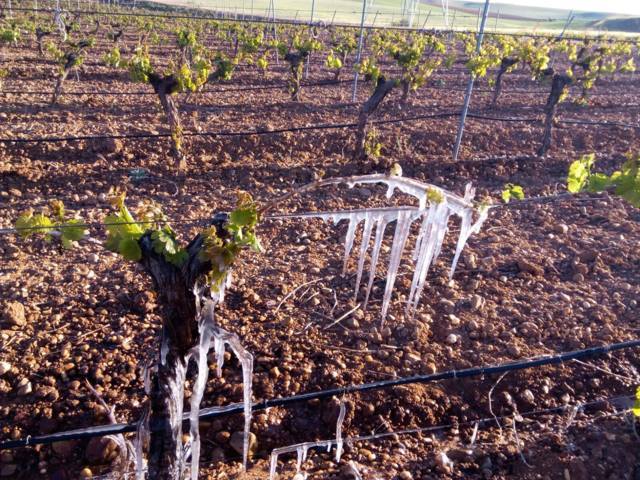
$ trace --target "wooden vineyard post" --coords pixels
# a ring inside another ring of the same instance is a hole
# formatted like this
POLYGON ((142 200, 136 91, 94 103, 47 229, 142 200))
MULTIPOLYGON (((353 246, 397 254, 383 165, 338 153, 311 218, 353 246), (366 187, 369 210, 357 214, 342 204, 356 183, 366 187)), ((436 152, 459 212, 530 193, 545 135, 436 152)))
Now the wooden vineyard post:
MULTIPOLYGON (((361 57, 363 38, 364 26, 364 22, 366 14, 366 10, 367 0, 363 0, 362 11, 359 36, 357 53, 356 58, 356 65, 360 64, 361 57)), ((357 90, 358 78, 358 69, 356 69, 354 80, 352 99, 352 103, 356 101, 357 90)))
MULTIPOLYGON (((458 132, 453 151, 453 160, 457 161, 460 146, 464 130, 465 121, 467 115, 475 77, 472 72, 466 89, 464 103, 459 124, 458 132)), ((485 27, 489 9, 490 0, 485 0, 483 15, 477 40, 476 49, 476 53, 480 52, 485 27)))

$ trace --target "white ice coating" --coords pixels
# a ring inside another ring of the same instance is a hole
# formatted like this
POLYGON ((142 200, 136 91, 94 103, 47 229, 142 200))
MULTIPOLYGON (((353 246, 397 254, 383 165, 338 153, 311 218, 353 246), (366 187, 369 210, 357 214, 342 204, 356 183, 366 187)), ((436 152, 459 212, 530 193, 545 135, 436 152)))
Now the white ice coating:
POLYGON ((184 387, 188 362, 188 357, 185 359, 177 359, 175 363, 175 369, 174 374, 169 376, 170 380, 167 385, 162 387, 168 389, 169 393, 169 422, 174 439, 179 439, 176 443, 176 452, 175 456, 178 460, 177 465, 174 466, 174 471, 169 472, 169 478, 177 480, 183 478, 185 463, 184 450, 181 443, 182 433, 184 395, 184 387))
POLYGON ((411 214, 405 211, 401 211, 398 216, 390 255, 389 267, 388 267, 385 290, 383 298, 383 303, 381 315, 381 323, 383 323, 389 307, 391 296, 401 258, 411 225, 413 219, 411 214))
MULTIPOLYGON (((237 335, 228 332, 215 324, 215 305, 222 300, 225 286, 229 284, 230 275, 222 288, 210 298, 203 299, 204 290, 196 286, 194 290, 200 337, 199 342, 184 359, 176 361, 175 372, 166 388, 169 392, 169 422, 175 438, 181 439, 182 432, 184 388, 187 366, 190 359, 195 360, 197 371, 190 402, 190 409, 188 417, 190 422, 190 440, 182 449, 182 441, 177 442, 177 452, 178 464, 175 472, 170 472, 171 478, 176 480, 184 478, 187 457, 191 456, 190 475, 191 480, 197 480, 199 472, 200 445, 199 424, 200 407, 206 387, 209 369, 207 361, 207 357, 213 343, 217 361, 217 375, 221 377, 224 359, 225 345, 229 345, 241 364, 243 373, 243 405, 245 422, 243 444, 243 467, 246 471, 248 457, 252 404, 252 389, 253 357, 242 345, 237 335)), ((135 468, 136 480, 144 480, 146 470, 143 457, 143 446, 149 435, 148 417, 145 416, 139 423, 135 442, 133 448, 135 452, 135 468)), ((169 349, 166 338, 162 339, 160 359, 161 365, 165 364, 169 349)), ((149 369, 145 369, 145 390, 150 393, 149 369)), ((223 410, 228 407, 213 408, 213 410, 223 410)))
POLYGON ((208 377, 209 368, 207 362, 207 354, 210 349, 211 339, 215 327, 214 320, 214 305, 212 301, 207 301, 199 316, 199 329, 200 337, 199 344, 193 353, 192 357, 196 363, 197 367, 197 371, 196 378, 190 400, 190 411, 189 415, 190 427, 191 467, 190 471, 192 480, 197 480, 199 471, 200 447, 199 420, 199 414, 200 406, 204 393, 208 377))
POLYGON ((336 463, 339 463, 342 455, 343 445, 342 431, 342 427, 346 413, 346 409, 344 401, 341 401, 339 415, 337 420, 336 429, 336 463))
POLYGON ((308 452, 311 448, 319 448, 326 447, 329 453, 332 446, 336 444, 336 462, 338 463, 341 457, 343 448, 342 427, 346 413, 345 401, 341 401, 339 414, 336 426, 336 439, 313 442, 308 442, 277 448, 273 450, 270 457, 270 467, 269 480, 274 480, 276 474, 277 462, 279 455, 292 452, 296 452, 297 457, 296 464, 296 473, 300 473, 301 467, 303 463, 307 458, 308 452))
POLYGON ((248 460, 249 446, 249 438, 252 414, 252 390, 253 356, 244 348, 237 335, 228 332, 217 326, 213 329, 212 334, 214 338, 214 345, 217 361, 217 373, 220 378, 224 360, 224 353, 225 345, 228 345, 238 359, 242 367, 243 379, 243 397, 244 419, 243 446, 243 468, 246 470, 248 460))
POLYGON ((381 312, 381 320, 383 324, 389 308, 394 285, 400 263, 413 222, 418 219, 422 219, 413 253, 414 272, 406 310, 408 315, 414 314, 424 287, 429 268, 439 256, 445 236, 448 230, 448 219, 455 214, 461 218, 461 227, 450 272, 452 278, 463 250, 471 234, 478 233, 487 216, 487 209, 481 210, 474 224, 473 219, 475 209, 472 201, 476 190, 468 183, 463 197, 426 183, 410 178, 382 175, 367 175, 356 177, 346 177, 323 180, 321 185, 333 185, 345 183, 351 188, 356 185, 382 183, 387 185, 387 198, 391 198, 397 189, 416 198, 419 204, 417 208, 407 206, 305 214, 300 216, 308 218, 315 217, 337 223, 345 219, 349 222, 345 239, 343 270, 346 271, 349 257, 352 251, 359 224, 364 220, 361 245, 358 249, 358 256, 355 292, 357 298, 367 253, 370 249, 371 261, 363 308, 366 308, 374 280, 385 230, 388 223, 396 222, 387 272, 381 312), (429 201, 429 193, 434 193, 442 199, 440 202, 429 201), (372 247, 370 248, 370 238, 375 227, 375 233, 372 247))

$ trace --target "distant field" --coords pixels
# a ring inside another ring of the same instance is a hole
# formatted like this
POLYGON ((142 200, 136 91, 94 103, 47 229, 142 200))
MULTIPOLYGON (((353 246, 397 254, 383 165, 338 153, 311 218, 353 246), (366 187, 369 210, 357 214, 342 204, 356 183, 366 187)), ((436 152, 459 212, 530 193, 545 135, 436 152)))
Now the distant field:
MULTIPOLYGON (((491 5, 489 20, 487 24, 487 30, 540 32, 557 31, 564 27, 569 11, 558 9, 546 9, 499 4, 491 5)), ((233 17, 242 18, 249 16, 267 16, 270 0, 156 0, 156 3, 219 11, 233 17)), ((630 17, 616 16, 598 13, 578 12, 570 26, 569 31, 620 31, 635 32, 639 31, 640 19, 630 17)), ((314 21, 360 24, 362 11, 362 0, 316 0, 313 15, 314 21)), ((402 13, 401 0, 375 0, 368 3, 364 24, 382 26, 405 25, 409 24, 409 16, 402 13)), ((470 2, 449 2, 448 28, 461 29, 474 29, 478 27, 481 4, 470 2)), ((413 27, 438 28, 447 28, 440 0, 423 0, 415 10, 412 20, 413 27)), ((281 19, 311 21, 312 0, 274 0, 276 18, 281 19)))

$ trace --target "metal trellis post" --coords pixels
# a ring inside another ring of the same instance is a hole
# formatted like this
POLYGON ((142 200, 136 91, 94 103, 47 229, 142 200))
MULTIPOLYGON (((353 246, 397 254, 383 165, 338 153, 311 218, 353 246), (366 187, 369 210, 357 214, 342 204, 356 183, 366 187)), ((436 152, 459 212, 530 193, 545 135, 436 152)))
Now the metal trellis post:
MULTIPOLYGON (((314 19, 315 5, 315 0, 312 0, 310 19, 309 25, 310 33, 312 33, 313 23, 314 19)), ((305 79, 308 79, 309 75, 309 68, 311 57, 311 52, 309 52, 306 63, 305 74, 305 79)))
MULTIPOLYGON (((363 40, 364 24, 366 13, 367 0, 363 0, 362 12, 358 45, 356 60, 356 64, 360 63, 362 47, 363 40)), ((353 88, 352 101, 355 102, 356 100, 357 89, 358 79, 359 74, 357 69, 356 69, 353 88)))
MULTIPOLYGON (((472 73, 466 90, 464 103, 461 115, 458 132, 453 152, 453 160, 457 161, 460 146, 464 130, 465 121, 467 115, 475 77, 473 73, 472 73)), ((489 9, 490 0, 485 0, 483 15, 478 34, 476 48, 476 53, 480 52, 485 27, 489 9)))

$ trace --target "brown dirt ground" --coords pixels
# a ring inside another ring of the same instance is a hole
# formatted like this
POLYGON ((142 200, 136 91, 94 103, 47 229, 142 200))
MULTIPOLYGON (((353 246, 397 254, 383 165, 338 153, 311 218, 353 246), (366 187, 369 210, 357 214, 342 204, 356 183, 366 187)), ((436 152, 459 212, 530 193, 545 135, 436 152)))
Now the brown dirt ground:
MULTIPOLYGON (((377 278, 368 312, 358 312, 358 328, 324 327, 353 307, 353 258, 347 276, 341 275, 343 225, 297 220, 265 221, 259 231, 266 253, 244 255, 218 319, 223 327, 238 334, 255 357, 254 400, 408 375, 490 364, 637 338, 640 265, 638 211, 616 197, 582 195, 563 201, 494 209, 481 233, 471 238, 452 283, 447 278, 457 224, 453 223, 442 256, 432 271, 415 321, 404 321, 403 309, 412 271, 407 260, 402 264, 388 321, 381 331, 378 318, 385 278, 377 278), (276 306, 294 287, 316 280, 286 301, 276 314, 276 306), (469 308, 475 294, 485 301, 479 310, 469 308), (455 346, 444 341, 451 332, 460 336, 455 346), (523 261, 536 267, 527 272, 517 266, 523 261)), ((129 185, 128 203, 133 206, 146 197, 160 202, 171 220, 199 219, 233 206, 237 188, 265 201, 316 178, 383 171, 393 162, 401 163, 406 176, 428 181, 458 193, 472 180, 480 194, 496 198, 507 181, 522 185, 528 197, 562 192, 568 164, 583 153, 598 152, 598 167, 610 171, 623 162, 625 151, 640 149, 638 130, 589 126, 557 127, 548 157, 535 158, 542 125, 468 120, 460 161, 450 161, 458 119, 452 118, 379 126, 378 131, 384 147, 380 162, 355 163, 350 158, 352 131, 328 130, 245 137, 192 137, 185 141, 190 163, 186 176, 172 172, 167 139, 153 139, 0 145, 0 224, 10 227, 23 209, 43 207, 50 198, 59 198, 89 221, 100 221, 110 208, 100 197, 113 185, 129 185), (134 186, 127 178, 130 168, 147 167, 155 176, 134 186)), ((13 366, 0 380, 0 426, 3 440, 104 423, 106 414, 82 384, 88 378, 115 408, 118 421, 135 421, 144 402, 141 369, 155 355, 160 321, 149 280, 136 267, 103 250, 98 242, 84 241, 73 252, 61 252, 51 245, 1 236, 0 298, 25 305, 28 320, 23 327, 1 324, 0 358, 13 366), (17 395, 18 383, 25 377, 33 383, 33 393, 17 395)), ((339 466, 326 453, 313 454, 304 466, 312 478, 350 478, 343 465, 353 459, 365 478, 435 478, 609 479, 637 478, 638 443, 621 412, 629 405, 603 401, 581 411, 525 416, 516 424, 520 450, 510 420, 481 426, 475 443, 470 447, 474 419, 489 417, 488 395, 498 378, 476 378, 402 387, 348 397, 345 436, 451 424, 452 428, 349 445, 339 466), (451 468, 438 460, 445 451, 454 463, 451 468)), ((302 104, 293 104, 283 89, 200 94, 179 100, 186 131, 244 130, 355 121, 358 106, 350 103, 350 84, 304 88, 302 104)), ((0 106, 3 137, 166 131, 155 96, 63 96, 61 105, 50 107, 47 97, 4 94, 0 106)), ((632 353, 617 353, 588 362, 509 373, 492 393, 495 414, 504 416, 632 394, 638 382, 638 358, 632 353)), ((252 428, 259 446, 248 478, 265 478, 271 448, 293 443, 331 438, 335 433, 335 399, 256 413, 252 428)), ((17 464, 15 478, 76 478, 87 464, 95 474, 109 471, 109 464, 89 465, 84 442, 2 452, 2 465, 17 464)), ((602 119, 639 124, 638 77, 625 76, 597 87, 589 107, 561 106, 560 118, 602 119)), ((462 91, 466 76, 439 72, 431 79, 445 89, 420 89, 406 106, 397 105, 398 91, 382 106, 379 118, 456 110, 462 102, 462 91)), ((228 433, 241 429, 239 416, 202 424, 207 478, 240 478, 238 457, 228 444, 228 433)), ((385 205, 382 187, 348 190, 329 189, 279 205, 281 212, 385 205)), ((509 88, 539 90, 524 74, 508 77, 498 110, 488 110, 489 93, 474 94, 471 110, 507 116, 540 116, 547 95, 509 93, 509 88)), ((71 78, 66 90, 141 91, 151 87, 128 83, 125 74, 88 63, 80 69, 80 83, 71 78)), ((16 59, 4 89, 51 91, 53 65, 20 63, 23 52, 9 48, 6 53, 16 59)), ((241 400, 240 365, 230 360, 221 379, 210 378, 203 407, 241 400)), ((226 88, 285 81, 283 69, 275 67, 266 81, 250 68, 240 69, 226 88)), ((285 455, 281 479, 294 476, 294 459, 285 455)), ((322 67, 314 64, 309 81, 327 79, 322 67)), ((186 240, 197 230, 174 225, 186 240)), ((361 87, 357 101, 366 99, 368 86, 361 87)), ((91 236, 101 240, 103 232, 93 230, 91 236)))

